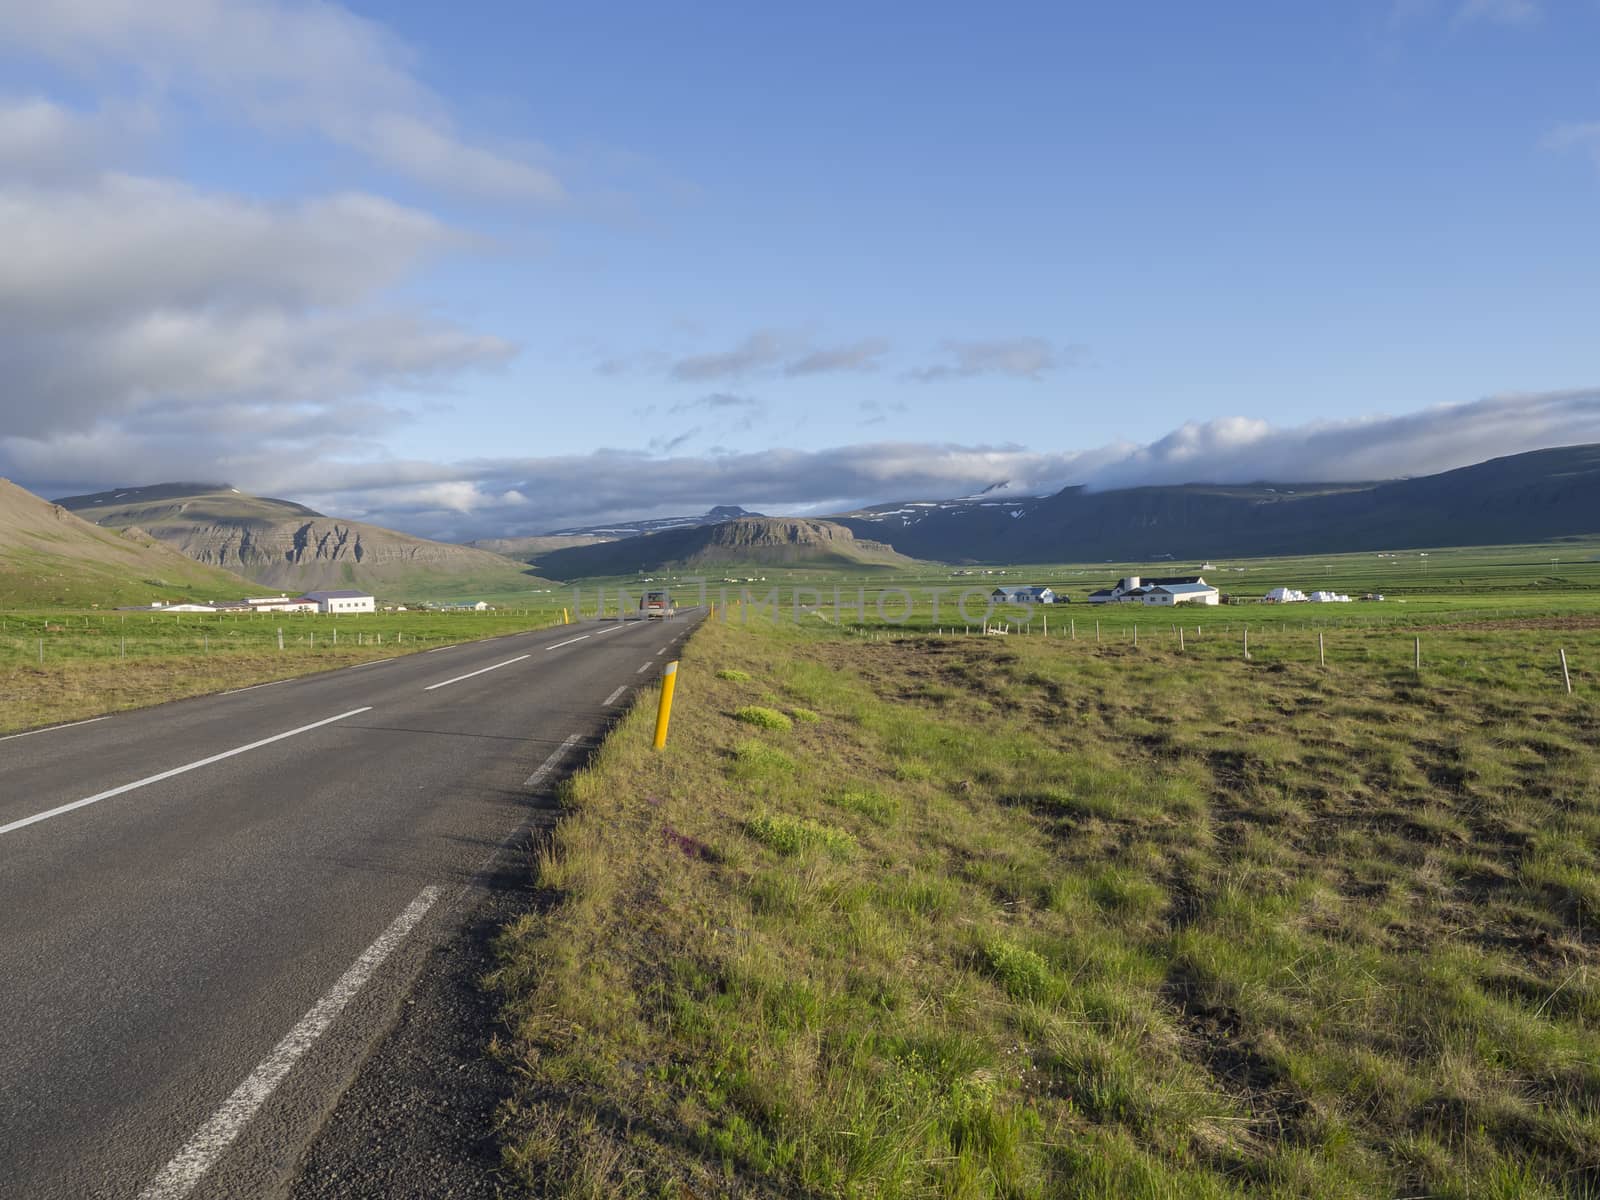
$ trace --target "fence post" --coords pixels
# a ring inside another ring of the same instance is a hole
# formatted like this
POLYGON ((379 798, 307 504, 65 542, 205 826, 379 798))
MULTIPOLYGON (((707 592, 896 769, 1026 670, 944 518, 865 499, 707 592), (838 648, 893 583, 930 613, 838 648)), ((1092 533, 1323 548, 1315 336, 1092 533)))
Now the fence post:
POLYGON ((1320 630, 1318 635, 1319 657, 1319 666, 1325 667, 1325 656, 1324 635, 1320 630))
POLYGON ((1069 628, 1070 640, 1075 640, 1075 619, 1069 619, 1069 628))
POLYGON ((1415 647, 1414 668, 1417 673, 1420 673, 1421 664, 1420 643, 1420 636, 1415 637, 1415 647))
POLYGON ((1180 652, 1185 651, 1185 641, 1183 628, 1181 626, 1178 628, 1179 644, 1180 652))
POLYGON ((278 627, 277 632, 277 646, 278 650, 282 651, 284 647, 283 638, 283 631, 282 627, 278 627))
POLYGON ((1243 658, 1248 661, 1251 657, 1248 646, 1248 625, 1243 626, 1243 658))
POLYGON ((1138 646, 1138 628, 1137 623, 1133 623, 1132 640, 1134 648, 1138 646))
POLYGON ((43 647, 44 645, 43 640, 41 637, 38 641, 38 662, 42 665, 44 661, 43 647))
POLYGON ((1559 649, 1560 660, 1566 692, 1570 695, 1572 692, 1572 686, 1569 672, 1567 659, 1564 648, 1559 649))

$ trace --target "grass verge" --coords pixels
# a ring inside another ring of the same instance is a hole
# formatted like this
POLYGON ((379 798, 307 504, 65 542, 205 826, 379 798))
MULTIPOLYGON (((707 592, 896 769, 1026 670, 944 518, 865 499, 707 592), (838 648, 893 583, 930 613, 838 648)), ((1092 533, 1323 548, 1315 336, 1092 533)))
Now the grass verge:
POLYGON ((503 931, 494 978, 510 1035, 496 1048, 518 1083, 502 1114, 505 1163, 532 1190, 562 1196, 724 1195, 1098 1197, 1593 1197, 1600 1192, 1600 716, 1592 702, 1461 671, 1425 688, 1402 673, 1013 639, 924 639, 879 643, 790 627, 709 625, 685 651, 670 746, 649 750, 650 711, 634 711, 566 790, 564 818, 535 866, 545 902, 503 931), (817 716, 783 728, 751 726, 736 714, 753 703, 817 716))

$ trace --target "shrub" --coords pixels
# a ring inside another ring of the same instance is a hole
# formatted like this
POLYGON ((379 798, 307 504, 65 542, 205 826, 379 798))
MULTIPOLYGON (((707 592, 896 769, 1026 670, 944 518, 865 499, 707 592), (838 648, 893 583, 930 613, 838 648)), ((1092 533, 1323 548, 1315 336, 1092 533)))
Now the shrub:
POLYGON ((774 709, 756 705, 747 705, 735 710, 733 716, 738 720, 763 728, 777 730, 787 730, 792 728, 792 721, 788 716, 774 709))
POLYGON ((805 708, 795 708, 790 710, 793 719, 804 723, 811 724, 818 723, 821 719, 819 714, 812 710, 805 708))

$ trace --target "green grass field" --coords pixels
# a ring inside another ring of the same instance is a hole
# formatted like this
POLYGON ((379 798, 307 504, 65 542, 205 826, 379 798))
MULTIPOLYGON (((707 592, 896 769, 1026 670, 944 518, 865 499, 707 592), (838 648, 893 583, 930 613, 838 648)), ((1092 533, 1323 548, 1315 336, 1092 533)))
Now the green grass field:
POLYGON ((685 651, 668 749, 650 751, 651 706, 633 712, 565 793, 565 816, 535 865, 541 903, 502 935, 497 976, 506 1030, 494 1049, 514 1082, 501 1133, 508 1172, 537 1193, 568 1196, 1441 1197, 1600 1197, 1600 604, 1571 582, 1552 606, 1530 585, 1501 597, 1430 600, 1339 616, 1320 667, 1306 608, 1207 611, 1181 652, 1170 624, 1147 610, 1136 647, 1130 610, 1107 616, 1115 637, 1023 636, 940 636, 730 616, 699 631, 685 651), (1558 645, 1574 663, 1572 696, 1560 679, 1558 645), (1246 614, 1254 632, 1248 662, 1236 636, 1246 614))
POLYGON ((8 732, 349 665, 452 643, 547 626, 561 620, 560 596, 546 596, 539 606, 500 609, 493 612, 411 612, 350 615, 284 614, 105 613, 73 611, 0 612, 0 732, 8 732))

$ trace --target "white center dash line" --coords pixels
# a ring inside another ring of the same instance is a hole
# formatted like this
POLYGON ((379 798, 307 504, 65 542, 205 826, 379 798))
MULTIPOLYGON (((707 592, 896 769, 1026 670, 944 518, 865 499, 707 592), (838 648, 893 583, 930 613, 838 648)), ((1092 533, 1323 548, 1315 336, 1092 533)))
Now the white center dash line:
POLYGON ((655 665, 652 659, 641 665, 638 669, 636 673, 642 673, 650 669, 655 665))
POLYGON ((547 646, 545 649, 549 651, 567 646, 586 639, 593 635, 585 634, 570 639, 547 646))
POLYGON ((608 696, 603 703, 603 706, 608 707, 614 705, 627 691, 627 684, 619 687, 608 696))
POLYGON ((580 735, 574 734, 567 737, 561 744, 525 781, 524 786, 533 787, 539 785, 549 773, 553 770, 580 739, 580 735))
POLYGON ((371 710, 371 706, 365 706, 229 750, 42 812, 0 826, 1 835, 54 817, 185 773, 371 710))
POLYGON ((201 1127, 139 1195, 139 1200, 180 1200, 188 1195, 238 1136, 286 1076, 436 902, 441 889, 431 885, 422 891, 310 1009, 224 1102, 206 1124, 201 1127))
POLYGON ((447 686, 524 660, 530 657, 527 653, 495 664, 490 666, 425 687, 425 691, 433 690, 447 686))
POLYGON ((4 736, 0 737, 0 741, 10 740, 63 729, 75 727, 109 719, 107 716, 95 718, 52 726, 4 736))

